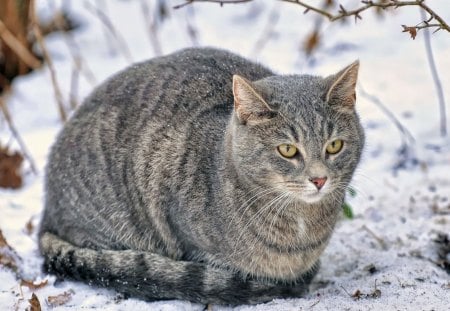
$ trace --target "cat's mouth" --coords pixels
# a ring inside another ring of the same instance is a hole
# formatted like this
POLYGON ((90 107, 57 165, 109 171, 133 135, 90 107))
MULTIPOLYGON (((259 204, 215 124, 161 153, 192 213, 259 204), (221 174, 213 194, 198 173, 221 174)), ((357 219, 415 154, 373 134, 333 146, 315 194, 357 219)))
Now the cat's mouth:
POLYGON ((325 195, 326 194, 325 191, 321 190, 320 191, 316 190, 312 193, 302 194, 300 195, 301 199, 307 203, 316 203, 320 201, 325 195))
POLYGON ((294 197, 299 200, 303 201, 307 203, 316 203, 320 201, 329 191, 330 185, 324 185, 321 189, 317 189, 316 187, 306 184, 299 182, 289 182, 285 184, 285 186, 288 192, 294 197))

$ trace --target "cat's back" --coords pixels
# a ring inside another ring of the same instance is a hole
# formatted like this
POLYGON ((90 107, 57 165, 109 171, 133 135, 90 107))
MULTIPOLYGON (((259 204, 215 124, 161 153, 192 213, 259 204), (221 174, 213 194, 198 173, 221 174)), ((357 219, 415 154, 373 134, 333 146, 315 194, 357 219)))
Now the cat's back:
POLYGON ((65 127, 63 132, 78 132, 81 128, 93 131, 113 132, 117 143, 123 142, 133 138, 133 133, 140 136, 144 127, 151 136, 162 126, 167 127, 175 127, 179 131, 185 131, 187 126, 196 122, 204 123, 203 118, 207 119, 212 112, 216 118, 228 118, 233 108, 232 81, 232 76, 236 74, 244 76, 252 80, 256 80, 272 75, 271 71, 262 66, 227 51, 211 48, 190 48, 168 55, 132 65, 105 82, 92 93, 65 127))
MULTIPOLYGON (((91 94, 64 127, 52 149, 47 168, 46 191, 46 208, 41 229, 56 233, 77 245, 74 231, 87 231, 90 223, 115 214, 124 217, 125 210, 142 206, 155 201, 156 193, 167 193, 170 189, 162 189, 162 184, 167 184, 167 176, 171 176, 172 187, 176 187, 177 179, 183 179, 179 172, 189 167, 186 163, 204 157, 203 164, 211 160, 207 150, 201 150, 202 146, 208 146, 212 151, 223 133, 233 108, 232 75, 237 74, 256 80, 273 74, 268 69, 229 52, 210 48, 192 48, 133 65, 106 81, 91 94), (74 226, 72 217, 82 217, 86 221, 80 221, 69 233, 66 226, 74 226), (188 158, 186 150, 192 151, 188 158)), ((102 228, 115 228, 110 218, 107 223, 97 224, 102 228)), ((129 223, 137 223, 129 212, 129 223)))
POLYGON ((239 74, 254 79, 259 79, 271 75, 271 71, 260 65, 249 61, 235 54, 222 50, 211 48, 189 48, 168 55, 132 65, 108 80, 91 95, 84 105, 86 107, 104 105, 108 106, 112 105, 127 106, 134 105, 157 106, 161 102, 161 108, 169 111, 179 108, 180 104, 188 105, 188 102, 204 105, 211 103, 217 104, 217 100, 221 98, 230 98, 231 94, 232 75, 239 74), (182 103, 178 99, 185 99, 182 103))

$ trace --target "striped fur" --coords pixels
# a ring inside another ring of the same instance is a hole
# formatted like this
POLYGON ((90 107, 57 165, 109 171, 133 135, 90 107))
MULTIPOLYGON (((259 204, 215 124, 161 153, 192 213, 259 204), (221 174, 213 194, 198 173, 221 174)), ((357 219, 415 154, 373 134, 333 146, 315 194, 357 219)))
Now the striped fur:
POLYGON ((351 100, 358 66, 353 64, 337 74, 324 79, 308 75, 277 76, 267 69, 228 52, 205 48, 189 49, 132 66, 103 83, 84 103, 64 127, 52 149, 47 167, 45 208, 39 234, 45 269, 60 276, 113 288, 128 295, 146 300, 181 299, 204 303, 228 304, 261 303, 275 298, 302 296, 317 269, 319 257, 328 242, 340 210, 345 191, 360 157, 364 136, 351 100), (242 101, 243 116, 252 122, 246 122, 234 111, 232 76, 245 77, 246 88, 258 96, 242 101), (283 143, 294 143, 300 151, 298 157, 288 160, 277 154, 276 147, 283 143), (344 149, 335 157, 324 154, 326 143, 337 138, 345 140, 344 149), (319 192, 309 180, 317 175, 327 176, 327 184, 319 192), (257 110, 258 100, 264 100, 257 110))

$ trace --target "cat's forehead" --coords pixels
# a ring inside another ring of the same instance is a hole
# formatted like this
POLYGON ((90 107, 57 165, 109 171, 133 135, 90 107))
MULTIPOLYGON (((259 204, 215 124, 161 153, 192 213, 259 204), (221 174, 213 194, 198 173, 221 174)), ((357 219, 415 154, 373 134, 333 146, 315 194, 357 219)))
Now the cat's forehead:
POLYGON ((325 88, 323 80, 321 77, 306 75, 291 75, 287 76, 272 76, 256 82, 256 84, 267 97, 268 102, 276 107, 273 108, 283 113, 296 112, 300 112, 323 110, 324 106, 324 102, 325 88))
POLYGON ((266 78, 257 82, 256 85, 264 94, 269 105, 280 113, 283 117, 278 124, 280 133, 283 137, 289 131, 291 137, 314 141, 323 137, 329 137, 337 132, 341 133, 343 128, 351 121, 346 118, 342 119, 325 101, 326 88, 326 84, 323 78, 315 76, 301 75, 294 75, 290 76, 277 76, 266 78))
POLYGON ((266 78, 255 83, 265 96, 265 98, 270 106, 286 118, 291 124, 307 127, 316 126, 324 122, 329 112, 328 105, 324 102, 325 88, 324 82, 321 77, 304 75, 293 75, 289 76, 275 76, 266 78))

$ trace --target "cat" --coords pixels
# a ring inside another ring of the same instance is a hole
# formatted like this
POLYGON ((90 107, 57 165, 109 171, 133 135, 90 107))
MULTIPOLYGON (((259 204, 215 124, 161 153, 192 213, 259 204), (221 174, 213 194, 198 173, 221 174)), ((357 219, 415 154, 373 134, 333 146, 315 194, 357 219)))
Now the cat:
POLYGON ((45 205, 39 232, 39 247, 44 259, 44 269, 60 277, 84 281, 93 285, 112 288, 127 296, 146 300, 179 299, 200 303, 233 305, 262 303, 277 298, 303 296, 318 269, 320 256, 328 242, 340 213, 347 186, 359 161, 364 142, 364 133, 355 109, 355 92, 359 63, 355 62, 337 73, 326 78, 308 75, 276 75, 266 68, 229 52, 211 48, 191 48, 134 65, 106 81, 91 94, 65 125, 51 150, 46 170, 45 205))

